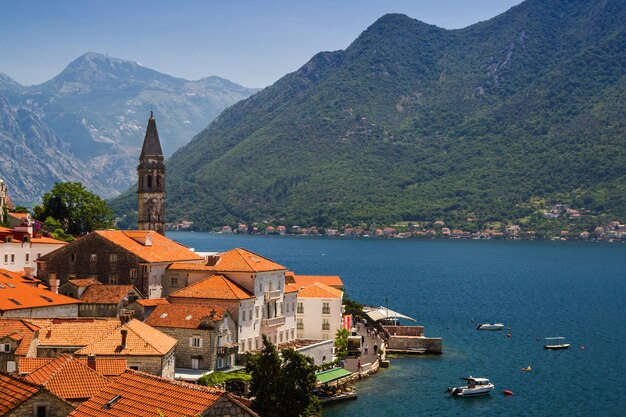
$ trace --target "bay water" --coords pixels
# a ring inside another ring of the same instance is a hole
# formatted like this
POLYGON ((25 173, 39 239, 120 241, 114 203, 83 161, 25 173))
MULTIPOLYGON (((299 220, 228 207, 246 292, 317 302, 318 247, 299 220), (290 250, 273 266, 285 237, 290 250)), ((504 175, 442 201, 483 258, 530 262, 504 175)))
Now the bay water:
POLYGON ((185 232, 168 232, 167 236, 199 251, 221 251, 242 247, 271 259, 300 275, 340 275, 348 296, 367 305, 384 306, 414 318, 425 327, 426 336, 443 337, 443 355, 391 356, 391 367, 356 384, 358 400, 324 407, 323 416, 463 416, 484 415, 523 416, 626 416, 626 244, 589 242, 360 239, 314 237, 227 235, 185 232), (444 392, 448 386, 462 385, 459 376, 488 377, 497 387, 489 396, 474 398, 453 398, 444 392), (565 336, 572 345, 569 350, 551 351, 543 349, 544 337, 565 336), (511 329, 500 332, 477 331, 474 324, 481 322, 501 322, 511 329), (503 396, 504 389, 514 391, 514 396, 503 396), (520 371, 530 365, 531 372, 520 371))

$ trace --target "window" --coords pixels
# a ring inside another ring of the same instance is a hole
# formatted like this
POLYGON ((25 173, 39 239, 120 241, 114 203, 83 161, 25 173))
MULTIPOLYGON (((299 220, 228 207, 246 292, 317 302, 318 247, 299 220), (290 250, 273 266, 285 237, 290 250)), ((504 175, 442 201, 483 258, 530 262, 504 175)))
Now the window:
POLYGON ((197 358, 192 358, 191 361, 191 368, 194 369, 199 369, 199 359, 197 358))
POLYGON ((16 362, 14 361, 7 361, 7 372, 11 373, 12 372, 16 372, 16 362))
POLYGON ((303 330, 304 328, 303 319, 299 318, 298 320, 297 318, 297 329, 299 330, 303 330))
POLYGON ((37 254, 37 258, 35 259, 39 259, 41 256, 41 252, 38 252, 37 254))
POLYGON ((291 332, 291 339, 294 339, 294 330, 292 327, 291 332))
POLYGON ((330 324, 328 319, 323 319, 322 324, 322 330, 330 330, 330 324))
POLYGON ((10 259, 11 260, 10 263, 13 264, 15 263, 15 254, 11 254, 10 259))
POLYGON ((137 269, 133 268, 131 269, 130 270, 130 278, 132 279, 136 279, 137 277, 137 269))
POLYGON ((178 285, 178 277, 171 277, 171 286, 173 287, 177 287, 178 285))
POLYGON ((13 240, 12 236, 8 236, 6 237, 5 238, 5 243, 12 243, 13 241, 13 240))
POLYGON ((22 239, 23 243, 29 243, 30 241, 30 236, 28 235, 24 235, 22 239))
POLYGON ((44 405, 37 405, 36 408, 36 417, 47 417, 47 407, 44 405))
POLYGON ((3 352, 7 352, 5 353, 11 352, 11 345, 7 343, 8 344, 4 344, 0 345, 0 351, 3 352))
POLYGON ((112 285, 117 285, 118 283, 118 275, 116 274, 109 274, 109 284, 112 285))
POLYGON ((130 368, 128 369, 135 370, 139 370, 139 366, 137 365, 133 365, 128 367, 130 368))
POLYGON ((253 313, 251 308, 249 311, 249 320, 252 320, 253 317, 253 313))
POLYGON ((110 262, 112 263, 116 263, 117 261, 117 254, 110 254, 110 262))
POLYGON ((323 314, 330 314, 330 309, 329 302, 323 302, 322 313, 323 314))
POLYGON ((76 254, 74 253, 70 253, 70 262, 73 263, 76 261, 76 254))
POLYGON ((4 264, 8 264, 8 260, 9 256, 10 255, 6 254, 4 256, 4 264))
POLYGON ((297 312, 298 314, 302 314, 304 313, 303 304, 302 302, 298 302, 297 307, 297 312))
POLYGON ((29 263, 30 261, 30 255, 31 254, 27 253, 25 255, 25 263, 29 263))
POLYGON ((190 347, 201 348, 202 346, 202 339, 201 337, 193 336, 189 338, 190 343, 190 347))
POLYGON ((256 306, 255 309, 255 318, 258 319, 259 317, 259 306, 256 306))
POLYGON ((92 263, 96 263, 97 261, 97 254, 91 254, 90 257, 90 262, 92 263))

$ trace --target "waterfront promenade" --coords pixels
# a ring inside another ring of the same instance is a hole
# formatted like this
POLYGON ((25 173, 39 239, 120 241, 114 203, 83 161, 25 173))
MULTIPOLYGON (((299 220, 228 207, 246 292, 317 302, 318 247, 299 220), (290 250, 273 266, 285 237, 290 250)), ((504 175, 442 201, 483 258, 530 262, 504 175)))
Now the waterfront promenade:
POLYGON ((362 336, 363 341, 361 345, 361 356, 358 358, 349 357, 344 360, 344 368, 349 371, 355 373, 359 373, 358 364, 360 358, 361 367, 360 372, 362 375, 366 375, 373 371, 377 370, 378 367, 376 363, 382 350, 384 351, 384 343, 379 335, 374 336, 373 331, 368 336, 366 326, 362 323, 358 323, 356 328, 358 335, 362 336), (378 353, 374 353, 374 345, 378 345, 378 353), (364 345, 368 345, 368 351, 365 353, 364 345))

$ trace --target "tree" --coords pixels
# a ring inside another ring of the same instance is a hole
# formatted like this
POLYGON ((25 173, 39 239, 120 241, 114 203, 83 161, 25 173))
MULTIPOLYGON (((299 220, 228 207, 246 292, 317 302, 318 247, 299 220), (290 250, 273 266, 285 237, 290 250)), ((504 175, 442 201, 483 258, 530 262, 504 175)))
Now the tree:
POLYGON ((44 194, 42 205, 34 207, 33 211, 36 218, 43 219, 50 217, 56 220, 62 225, 64 232, 74 235, 85 234, 97 229, 106 229, 114 227, 114 221, 112 213, 105 201, 98 196, 90 192, 80 183, 56 183, 52 190, 44 194))
POLYGON ((252 403, 252 408, 262 417, 308 417, 321 414, 321 407, 319 401, 313 392, 316 385, 315 367, 311 359, 291 349, 283 350, 281 358, 274 345, 263 335, 263 350, 257 355, 248 355, 246 371, 252 375, 250 394, 255 397, 252 403))
POLYGON ((335 338, 335 344, 334 342, 336 355, 339 359, 343 359, 347 356, 348 350, 348 342, 349 332, 346 328, 342 328, 337 330, 335 338))

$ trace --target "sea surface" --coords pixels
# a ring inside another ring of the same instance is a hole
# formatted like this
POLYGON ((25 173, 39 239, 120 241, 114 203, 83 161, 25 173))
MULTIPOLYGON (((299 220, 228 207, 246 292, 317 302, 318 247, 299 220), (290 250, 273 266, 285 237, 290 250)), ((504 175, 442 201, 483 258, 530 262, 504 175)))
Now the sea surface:
POLYGON ((350 297, 365 304, 385 306, 414 318, 425 327, 426 336, 443 337, 444 354, 437 356, 391 357, 391 367, 357 384, 358 400, 325 407, 324 417, 380 416, 626 416, 626 244, 532 241, 490 241, 333 238, 223 235, 203 233, 171 232, 167 236, 199 251, 221 251, 242 247, 269 258, 302 275, 340 275, 350 297), (473 398, 453 398, 444 393, 447 387, 461 385, 458 378, 470 375, 490 378, 497 388, 488 396, 473 398), (568 351, 548 351, 543 348, 543 337, 565 336, 572 345, 568 351), (475 330, 475 322, 503 322, 511 331, 493 332, 475 330), (516 394, 509 397, 502 394, 504 388, 516 394), (521 372, 530 365, 532 372, 521 372))

